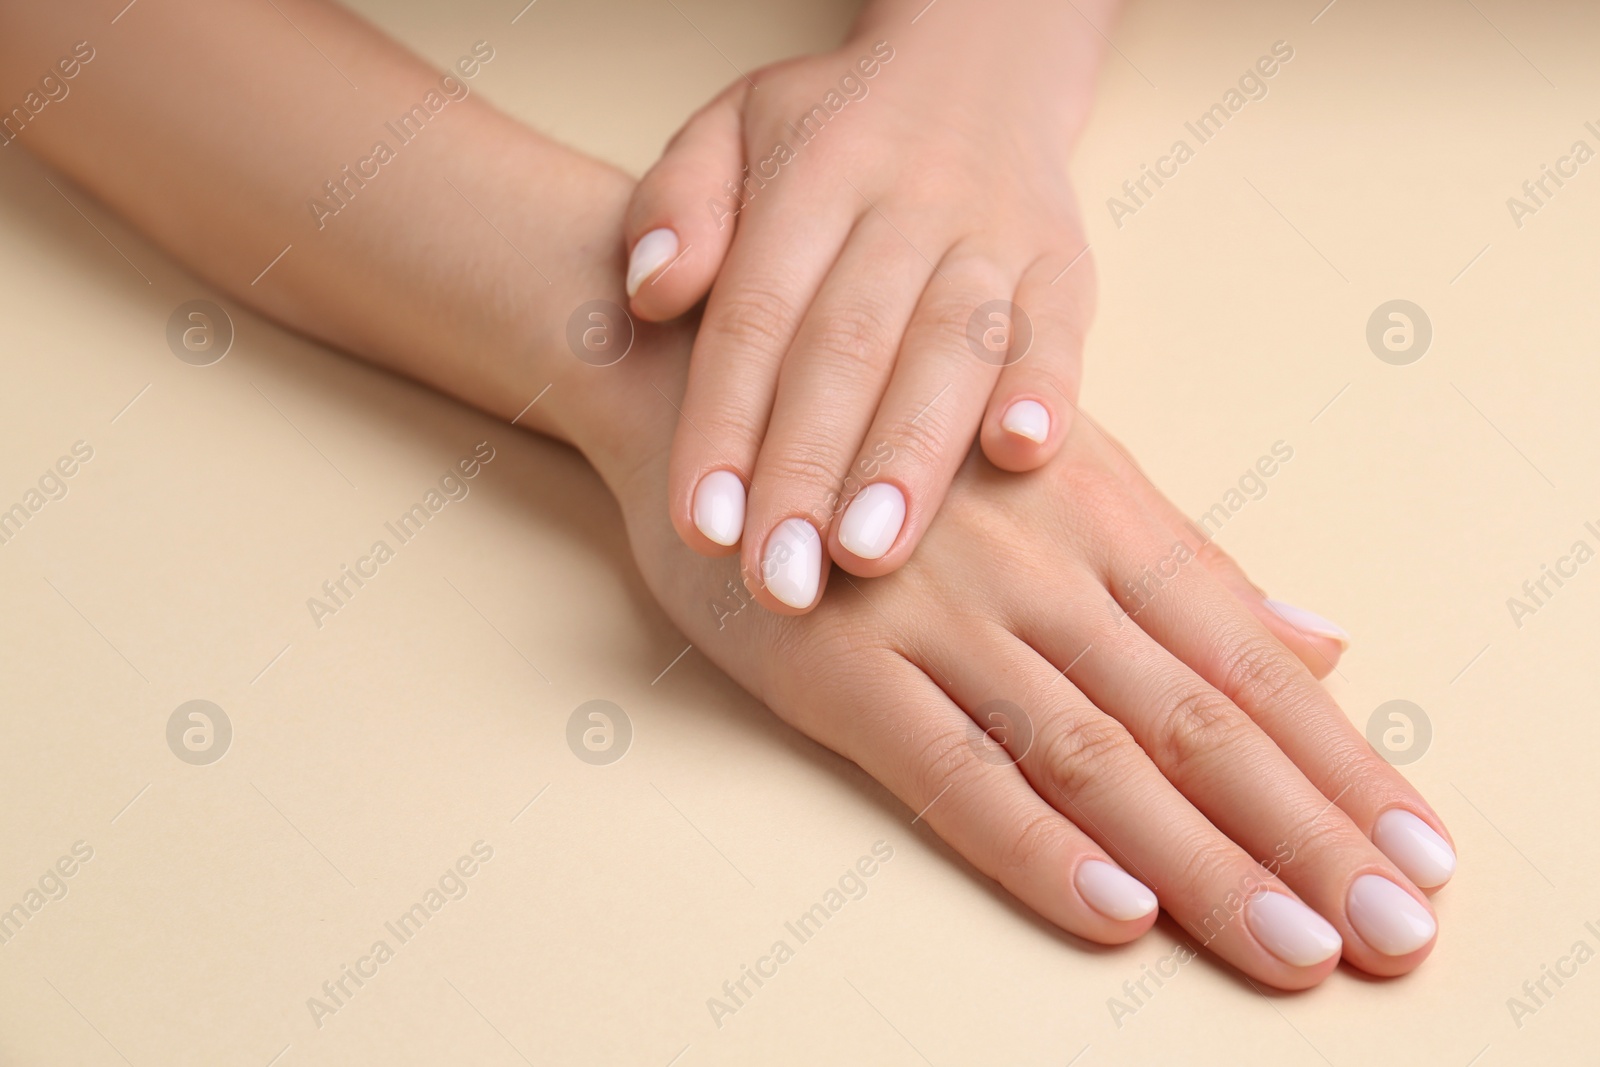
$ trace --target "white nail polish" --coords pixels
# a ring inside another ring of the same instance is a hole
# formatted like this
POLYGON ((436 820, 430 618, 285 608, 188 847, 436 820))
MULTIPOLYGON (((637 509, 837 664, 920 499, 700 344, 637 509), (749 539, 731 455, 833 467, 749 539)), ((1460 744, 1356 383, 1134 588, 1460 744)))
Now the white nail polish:
POLYGON ((701 479, 695 490, 692 511, 694 524, 705 537, 719 545, 731 546, 737 543, 742 535, 745 513, 746 492, 743 483, 737 475, 727 470, 718 470, 709 473, 701 479))
POLYGON ((1456 867, 1456 856, 1447 842, 1422 819, 1404 809, 1392 809, 1379 816, 1374 825, 1372 836, 1374 844, 1418 887, 1428 889, 1442 885, 1452 877, 1456 867))
POLYGON ((818 530, 805 520, 792 517, 780 523, 769 536, 763 558, 763 582, 774 597, 788 606, 801 609, 809 608, 816 598, 820 578, 822 545, 818 530))
POLYGON ((1090 859, 1079 865, 1074 880, 1079 893, 1095 910, 1112 919, 1123 921, 1139 919, 1151 913, 1157 906, 1157 898, 1149 888, 1120 869, 1101 860, 1090 859))
POLYGON ((1299 901, 1282 893, 1263 891, 1250 899, 1246 908, 1246 922, 1253 935, 1276 957, 1293 966, 1307 967, 1320 963, 1339 953, 1342 947, 1342 940, 1337 930, 1317 913, 1299 901))
POLYGON ((1350 643, 1350 635, 1341 627, 1326 618, 1309 611, 1271 598, 1265 600, 1265 604, 1277 615, 1295 629, 1308 634, 1335 640, 1342 646, 1347 647, 1350 643))
POLYGON ((658 270, 669 262, 678 254, 679 244, 678 237, 672 229, 659 228, 643 235, 635 245, 630 255, 626 279, 626 292, 629 297, 634 296, 645 281, 658 270))
POLYGON ((840 544, 859 558, 870 560, 881 558, 893 545, 902 527, 906 514, 906 499, 896 486, 886 483, 874 483, 861 490, 847 508, 841 520, 839 531, 840 544))
POLYGON ((1392 956, 1405 955, 1425 945, 1435 934, 1436 924, 1428 909, 1393 881, 1378 875, 1369 874, 1358 877, 1352 885, 1347 896, 1347 910, 1352 924, 1361 937, 1379 952, 1392 956))
POLYGON ((1042 444, 1048 438, 1050 427, 1050 417, 1046 408, 1037 401, 1024 399, 1016 402, 1006 409, 1001 421, 1001 428, 1006 431, 1042 444))

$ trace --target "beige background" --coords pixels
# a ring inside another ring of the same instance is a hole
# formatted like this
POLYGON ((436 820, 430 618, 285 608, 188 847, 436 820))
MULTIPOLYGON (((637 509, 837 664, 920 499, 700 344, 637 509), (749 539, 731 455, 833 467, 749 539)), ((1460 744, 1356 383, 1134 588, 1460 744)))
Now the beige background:
MULTIPOLYGON (((1600 162, 1591 163, 1519 230, 1504 201, 1600 122, 1600 21, 1584 3, 1300 1, 1290 4, 1135 3, 1119 27, 1077 173, 1104 296, 1088 354, 1087 401, 1191 515, 1211 507, 1279 439, 1295 456, 1220 538, 1273 593, 1339 619, 1357 638, 1330 687, 1358 724, 1388 699, 1414 700, 1432 721, 1432 747, 1407 770, 1454 830, 1461 873, 1436 899, 1443 929, 1433 958, 1409 979, 1375 983, 1345 969, 1305 996, 1266 996, 1208 960, 1189 963, 1119 1027, 1107 1001, 1173 949, 1172 923, 1121 950, 1095 950, 1047 928, 957 859, 868 777, 780 725, 691 649, 656 610, 632 568, 610 499, 574 455, 295 338, 229 302, 238 336, 227 359, 203 369, 178 362, 163 339, 171 310, 209 292, 75 189, 13 150, 0 157, 0 505, 8 506, 79 439, 93 458, 1 553, 0 906, 9 906, 80 839, 95 855, 0 953, 0 1062, 21 1064, 674 1063, 1471 1063, 1596 1062, 1600 962, 1589 962, 1519 1028, 1505 1002, 1600 924, 1595 644, 1600 562, 1588 565, 1519 630, 1505 601, 1600 521, 1595 341, 1600 162), (480 478, 319 632, 303 602, 481 439, 499 452, 480 478), (1104 202, 1279 39, 1296 55, 1228 128, 1118 230, 1104 202), (880 838, 895 854, 854 901, 719 1030, 705 1002, 880 838), (494 859, 320 1031, 305 1003, 480 838, 494 859), (1436 330, 1426 358, 1403 368, 1379 362, 1363 340, 1368 315, 1392 297, 1420 303, 1436 330), (620 704, 635 728, 627 757, 605 768, 580 763, 563 739, 572 709, 595 697, 620 704), (190 767, 166 747, 166 720, 195 697, 224 707, 235 735, 219 763, 190 767)), ((482 38, 498 51, 475 88, 541 128, 638 172, 686 113, 742 69, 837 39, 847 4, 541 0, 514 23, 518 0, 423 7, 365 1, 361 10, 442 67, 482 38)))

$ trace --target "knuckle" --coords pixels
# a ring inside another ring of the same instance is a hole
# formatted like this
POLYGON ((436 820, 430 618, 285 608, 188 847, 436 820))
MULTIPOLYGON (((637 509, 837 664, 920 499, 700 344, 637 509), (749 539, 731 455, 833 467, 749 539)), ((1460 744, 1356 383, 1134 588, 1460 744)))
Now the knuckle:
POLYGON ((924 805, 949 790, 955 792, 957 786, 972 775, 977 758, 971 750, 969 733, 963 729, 941 729, 925 740, 913 754, 914 766, 911 778, 924 805))
POLYGON ((1222 899, 1215 899, 1214 887, 1225 884, 1230 890, 1239 887, 1244 881, 1232 873, 1240 867, 1242 856, 1236 846, 1208 831, 1198 836, 1197 840, 1186 841, 1175 853, 1175 887, 1182 898, 1194 901, 1194 921, 1202 922, 1226 902, 1222 899))
POLYGON ((1097 257, 1093 251, 1084 249, 1084 237, 1081 230, 1074 228, 1070 234, 1066 234, 1059 248, 1047 258, 1046 262, 1070 264, 1070 270, 1050 275, 1053 280, 1048 287, 1057 305, 1077 319, 1086 322, 1095 309, 1098 292, 1098 274, 1097 257))
MULTIPOLYGON (((1019 386, 1040 394, 1050 407, 1070 413, 1075 409, 1079 385, 1078 365, 1076 359, 1068 359, 1062 350, 1051 347, 1033 354, 1039 358, 1031 362, 1026 360, 1014 366, 1022 368, 1015 379, 1008 375, 1005 395, 1009 395, 1019 386)), ((997 391, 996 400, 1001 399, 1001 391, 997 391)))
POLYGON ((922 310, 921 317, 929 338, 938 346, 948 345, 955 352, 965 351, 968 327, 974 311, 991 297, 974 293, 965 296, 941 294, 930 297, 922 310))
POLYGON ((1130 515, 1132 500, 1128 487, 1115 471, 1105 464, 1076 461, 1053 465, 1050 469, 1058 484, 1056 498, 1069 503, 1073 510, 1096 521, 1101 529, 1120 529, 1137 528, 1130 515))
POLYGON ((1126 729, 1114 719, 1094 711, 1073 714, 1043 737, 1040 758, 1051 787, 1071 805, 1075 806, 1092 791, 1096 782, 1115 781, 1121 778, 1124 767, 1135 746, 1126 729))
POLYGON ((1075 364, 1085 342, 1090 322, 1087 314, 1071 306, 1063 307, 1060 303, 1053 301, 1037 308, 1023 308, 1032 321, 1034 332, 1031 354, 1035 356, 1037 362, 1061 365, 1075 364))
POLYGON ((1264 592, 1250 581, 1236 561, 1213 540, 1205 540, 1200 546, 1197 552, 1197 558, 1206 569, 1216 574, 1231 575, 1241 578, 1259 592, 1264 592))
POLYGON ((1353 831, 1353 826, 1342 809, 1331 803, 1323 803, 1317 812, 1297 818, 1291 826, 1285 842, 1292 850, 1291 857, 1306 854, 1322 846, 1323 842, 1335 845, 1353 831))
POLYGON ((1127 494, 1127 489, 1121 478, 1106 464, 1080 462, 1063 466, 1061 475, 1065 487, 1074 497, 1098 502, 1124 498, 1127 494))
POLYGON ((818 498, 839 488, 843 480, 842 468, 844 461, 828 446, 819 442, 801 441, 787 441, 777 447, 764 449, 756 478, 764 488, 775 488, 777 497, 785 502, 809 507, 823 503, 818 498))
MULTIPOLYGON (((956 241, 943 259, 941 269, 960 283, 960 291, 952 290, 952 295, 967 294, 953 303, 965 302, 969 304, 989 299, 1009 297, 1015 290, 1015 261, 1008 252, 1001 252, 993 235, 984 227, 956 241)), ((930 198, 935 203, 943 203, 952 190, 947 186, 935 186, 930 189, 930 198)))
POLYGON ((903 472, 909 469, 936 470, 948 465, 946 459, 952 448, 949 431, 945 424, 949 417, 936 412, 930 408, 922 412, 920 417, 907 418, 895 427, 891 440, 894 450, 893 462, 897 471, 903 472))
POLYGON ((918 315, 930 338, 940 346, 948 345, 955 351, 966 352, 968 328, 975 311, 992 300, 1012 300, 1015 292, 1014 281, 995 259, 986 253, 955 250, 939 266, 939 275, 955 280, 955 285, 938 282, 926 290, 918 315))
POLYGON ((711 455, 718 457, 729 455, 744 468, 741 473, 749 472, 748 459, 754 456, 764 435, 765 423, 763 405, 752 403, 744 391, 718 388, 710 394, 698 393, 685 399, 680 420, 683 424, 676 439, 679 447, 696 454, 706 447, 707 440, 713 443, 711 455))
POLYGON ((882 714, 883 708, 892 708, 898 689, 895 679, 903 678, 904 658, 899 652, 883 644, 883 633, 865 620, 835 613, 824 617, 812 616, 816 623, 803 627, 785 625, 789 620, 771 613, 762 613, 753 620, 760 631, 756 646, 762 649, 757 680, 751 691, 783 721, 816 738, 836 736, 840 705, 859 708, 864 721, 882 714), (855 683, 846 695, 833 690, 832 699, 819 700, 816 679, 837 676, 839 664, 848 660, 859 665, 868 681, 855 683))
POLYGON ((729 294, 717 307, 714 329, 730 345, 779 355, 791 339, 798 312, 791 298, 784 294, 782 285, 773 283, 744 285, 729 294))
POLYGON ((1177 694, 1161 702, 1167 708, 1160 716, 1152 732, 1155 760, 1174 781, 1182 780, 1200 769, 1219 752, 1232 751, 1247 735, 1251 728, 1250 720, 1222 695, 1202 685, 1177 694))
POLYGON ((1289 654, 1270 637, 1250 635, 1235 643, 1225 657, 1222 667, 1224 690, 1242 702, 1265 709, 1278 710, 1287 702, 1294 701, 1302 686, 1298 661, 1291 661, 1289 654))
POLYGON ((892 357, 898 341, 897 333, 891 325, 889 312, 880 303, 865 297, 859 297, 846 304, 830 309, 821 317, 808 340, 809 344, 832 362, 848 367, 853 365, 885 363, 892 357))
POLYGON ((1010 826, 997 841, 995 860, 1001 872, 1020 872, 1048 863, 1052 854, 1059 850, 1063 836, 1062 817, 1053 810, 1036 811, 1010 826))

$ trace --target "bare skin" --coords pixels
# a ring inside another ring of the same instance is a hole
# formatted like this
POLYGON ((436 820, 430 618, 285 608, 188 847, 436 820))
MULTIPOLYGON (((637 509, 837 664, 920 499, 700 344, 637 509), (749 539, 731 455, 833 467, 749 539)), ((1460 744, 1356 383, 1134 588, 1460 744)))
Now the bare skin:
MULTIPOLYGON (((1116 876, 1125 905, 1141 883, 1211 951, 1254 979, 1288 990, 1316 985, 1343 959, 1374 976, 1407 973, 1431 952, 1435 931, 1426 895, 1371 839, 1380 814, 1404 810, 1445 835, 1429 805, 1365 743, 1313 677, 1338 657, 1339 644, 1290 628, 1225 555, 1193 538, 1192 529, 1087 415, 1076 416, 1057 456, 1025 478, 996 470, 976 454, 963 465, 917 556, 891 575, 841 585, 801 618, 736 607, 749 597, 735 560, 703 558, 685 547, 668 518, 668 455, 689 370, 693 323, 640 328, 632 354, 604 369, 575 358, 566 341, 569 317, 586 300, 624 301, 624 218, 635 184, 626 176, 544 139, 470 96, 453 103, 320 230, 307 204, 335 162, 365 154, 379 125, 439 84, 439 75, 345 11, 304 0, 276 0, 280 9, 364 87, 359 101, 335 108, 305 72, 305 41, 269 3, 140 5, 72 79, 72 96, 41 111, 16 139, 121 213, 219 288, 302 332, 509 420, 548 384, 551 392, 521 422, 581 449, 618 498, 641 573, 686 637, 785 720, 871 772, 969 860, 1054 924, 1107 945, 1138 938, 1157 915, 1107 904, 1084 876, 1099 863, 1116 876), (1427 920, 1426 936, 1401 953, 1377 946, 1350 903, 1357 878, 1376 874, 1427 920), (1317 960, 1261 934, 1270 907, 1302 900, 1338 934, 1317 960), (997 699, 1018 710, 987 737, 975 723, 997 699), (1000 546, 986 533, 1002 525, 1012 535, 1000 546), (253 283, 286 243, 294 248, 253 283), (550 263, 547 282, 528 261, 550 263)), ((0 99, 15 99, 88 33, 75 15, 41 8, 0 14, 0 99)))
POLYGON ((1091 20, 1109 25, 1116 4, 1103 0, 1078 6, 1040 0, 930 6, 923 0, 876 0, 839 47, 741 76, 686 124, 635 192, 628 215, 631 308, 657 322, 681 313, 710 293, 693 358, 670 470, 670 515, 686 544, 705 555, 739 554, 761 605, 786 614, 811 610, 827 584, 826 557, 857 577, 887 574, 910 558, 976 437, 992 463, 1006 470, 1031 471, 1049 460, 1067 438, 1077 397, 1082 342, 1094 310, 1094 271, 1068 172, 1070 150, 1085 121, 1103 43, 1091 20), (822 566, 797 583, 771 583, 769 558, 787 539, 774 531, 787 520, 806 522, 827 547, 822 566), (742 529, 707 529, 697 503, 718 483, 744 511, 742 529), (873 459, 890 437, 901 443, 894 474, 877 473, 873 459), (701 484, 719 470, 739 481, 701 484))

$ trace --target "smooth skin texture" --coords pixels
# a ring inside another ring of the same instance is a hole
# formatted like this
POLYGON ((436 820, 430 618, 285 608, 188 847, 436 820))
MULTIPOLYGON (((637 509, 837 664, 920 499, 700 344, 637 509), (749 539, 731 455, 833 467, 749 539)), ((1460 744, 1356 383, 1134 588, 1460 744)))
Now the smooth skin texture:
MULTIPOLYGON (((1204 946, 1254 979, 1286 990, 1315 986, 1343 959, 1374 976, 1407 973, 1429 954, 1438 928, 1426 895, 1371 840, 1379 817, 1405 810, 1439 840, 1397 826, 1413 863, 1422 840, 1432 876, 1455 864, 1446 829, 1421 797, 1369 747, 1314 678, 1339 656, 1339 642, 1291 627, 1227 557, 1195 533, 1096 423, 1079 412, 1053 461, 1021 480, 969 455, 915 558, 891 575, 835 590, 804 618, 738 609, 738 562, 690 553, 667 518, 669 444, 689 374, 692 323, 641 329, 631 356, 604 369, 574 359, 564 337, 571 310, 593 298, 624 300, 623 216, 634 186, 626 176, 548 141, 475 100, 466 100, 365 197, 253 286, 263 262, 310 228, 304 191, 324 166, 369 139, 367 114, 402 106, 438 75, 345 11, 306 0, 245 1, 220 9, 196 2, 138 6, 59 113, 29 132, 28 147, 100 197, 223 290, 297 329, 510 421, 547 385, 550 394, 521 420, 582 450, 618 499, 640 570, 666 612, 694 644, 787 722, 863 766, 973 864, 1060 928, 1104 945, 1135 940, 1156 920, 1143 887, 1204 946), (281 7, 364 87, 348 112, 299 72, 305 42, 277 11, 281 7), (561 267, 546 284, 511 246, 540 250, 561 267), (985 711, 999 700, 1016 710, 1002 731, 985 711), (999 526, 1014 532, 998 546, 985 533, 999 526), (236 139, 241 126, 276 136, 236 139)), ((75 15, 41 8, 0 14, 0 91, 83 36, 75 15)))
POLYGON ((730 554, 725 527, 699 524, 705 479, 738 477, 748 497, 738 554, 760 604, 791 615, 812 609, 826 585, 827 560, 794 555, 796 519, 813 525, 837 565, 862 578, 890 573, 910 559, 975 438, 995 466, 1014 471, 1035 470, 1059 450, 1072 424, 1082 343, 1094 306, 1094 274, 1067 169, 1070 147, 1083 125, 1103 42, 1096 24, 1110 24, 1111 0, 1072 5, 1040 0, 928 5, 925 0, 876 0, 839 48, 743 75, 686 123, 633 194, 627 217, 629 307, 641 318, 659 322, 682 314, 709 294, 672 450, 670 515, 685 543, 705 556, 730 554), (880 471, 875 458, 890 440, 898 444, 893 465, 880 471), (848 536, 865 522, 876 528, 870 541, 848 536))

